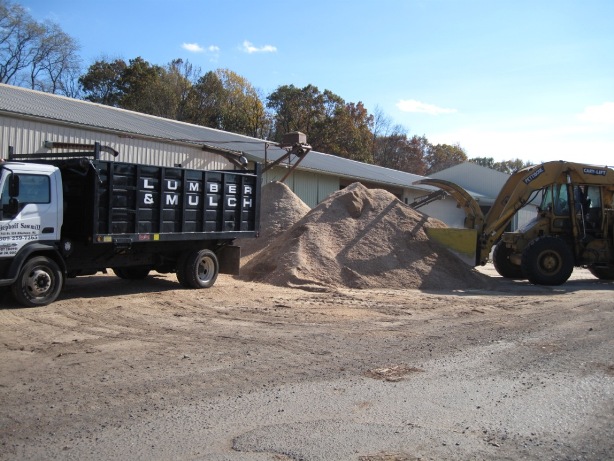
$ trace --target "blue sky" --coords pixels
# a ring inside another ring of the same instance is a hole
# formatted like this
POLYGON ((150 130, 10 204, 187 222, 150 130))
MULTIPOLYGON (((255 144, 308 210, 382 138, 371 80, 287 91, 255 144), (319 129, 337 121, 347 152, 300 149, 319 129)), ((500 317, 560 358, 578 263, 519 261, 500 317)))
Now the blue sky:
POLYGON ((241 75, 265 95, 288 83, 300 87, 310 84, 334 92, 348 102, 363 102, 371 114, 378 106, 392 121, 405 127, 410 135, 425 135, 431 143, 461 144, 469 157, 493 157, 496 161, 520 158, 534 163, 558 159, 596 164, 614 164, 614 0, 370 0, 251 1, 174 0, 18 0, 36 20, 52 20, 79 42, 85 67, 100 58, 129 60, 139 56, 153 64, 163 65, 179 57, 201 68, 201 73, 223 67, 241 75))

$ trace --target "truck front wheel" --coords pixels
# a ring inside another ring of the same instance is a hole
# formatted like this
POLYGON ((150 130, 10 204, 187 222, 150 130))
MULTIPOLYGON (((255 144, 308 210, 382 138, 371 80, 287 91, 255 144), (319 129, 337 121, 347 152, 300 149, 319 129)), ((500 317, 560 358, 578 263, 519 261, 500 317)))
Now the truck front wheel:
POLYGON ((209 288, 215 283, 219 270, 219 263, 215 253, 209 250, 204 249, 197 251, 185 253, 180 259, 178 263, 177 272, 176 270, 178 280, 182 286, 189 288, 209 288))
POLYGON ((12 286, 12 293, 17 302, 27 307, 32 307, 43 306, 51 303, 57 299, 61 290, 63 283, 63 277, 62 272, 56 262, 49 258, 42 256, 38 256, 31 259, 23 265, 16 281, 12 286))
POLYGON ((525 249, 522 255, 522 269, 524 274, 531 283, 541 285, 560 285, 566 282, 571 275, 574 265, 574 257, 568 245, 562 240, 558 238, 549 236, 534 239, 525 249))

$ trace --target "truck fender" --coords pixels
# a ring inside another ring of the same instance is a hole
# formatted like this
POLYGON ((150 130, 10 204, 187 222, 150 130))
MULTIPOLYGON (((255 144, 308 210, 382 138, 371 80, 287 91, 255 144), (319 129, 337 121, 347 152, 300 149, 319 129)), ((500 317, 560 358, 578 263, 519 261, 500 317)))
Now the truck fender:
POLYGON ((3 280, 2 281, 1 285, 9 285, 15 282, 22 267, 29 258, 34 254, 45 255, 52 258, 59 266, 63 274, 66 275, 66 266, 63 258, 55 245, 50 243, 36 242, 24 246, 14 258, 7 272, 7 279, 3 280))

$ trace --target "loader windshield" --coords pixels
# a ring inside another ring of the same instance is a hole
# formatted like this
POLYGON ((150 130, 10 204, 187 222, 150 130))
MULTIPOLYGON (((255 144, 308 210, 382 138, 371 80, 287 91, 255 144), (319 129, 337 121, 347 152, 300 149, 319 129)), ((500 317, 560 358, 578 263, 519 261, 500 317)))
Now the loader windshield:
POLYGON ((569 199, 566 184, 555 184, 544 189, 542 200, 540 207, 541 210, 552 210, 555 215, 564 216, 569 216, 569 199))

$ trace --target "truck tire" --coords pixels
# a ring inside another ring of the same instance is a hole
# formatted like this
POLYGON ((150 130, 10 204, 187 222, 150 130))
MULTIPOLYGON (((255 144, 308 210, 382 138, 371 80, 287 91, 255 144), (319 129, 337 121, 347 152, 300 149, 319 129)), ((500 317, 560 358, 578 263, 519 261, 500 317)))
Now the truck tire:
POLYGON ((495 247, 493 253, 493 264, 497 272, 503 277, 511 279, 522 279, 524 278, 521 266, 510 263, 509 257, 513 252, 512 248, 507 247, 503 241, 499 241, 495 247))
POLYGON ((12 293, 17 302, 22 305, 28 307, 34 307, 48 305, 57 299, 63 285, 63 275, 57 263, 48 257, 40 256, 32 258, 25 263, 21 269, 16 281, 12 284, 12 293))
POLYGON ((596 277, 601 280, 614 280, 614 267, 604 267, 588 266, 588 270, 596 277))
POLYGON ((545 236, 533 240, 525 249, 522 255, 522 272, 531 283, 539 285, 560 285, 566 282, 571 275, 574 265, 574 257, 572 251, 564 241, 558 238, 549 236, 545 236))
POLYGON ((180 258, 176 272, 179 283, 186 288, 210 288, 215 282, 219 272, 219 263, 215 253, 209 250, 204 249, 199 251, 187 252, 180 258))
POLYGON ((131 267, 113 268, 114 273, 120 278, 128 280, 139 280, 143 279, 147 277, 151 269, 147 266, 135 266, 131 267))

